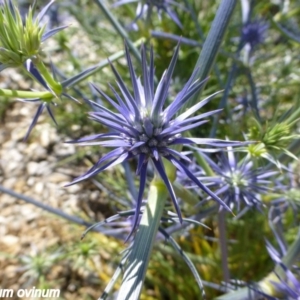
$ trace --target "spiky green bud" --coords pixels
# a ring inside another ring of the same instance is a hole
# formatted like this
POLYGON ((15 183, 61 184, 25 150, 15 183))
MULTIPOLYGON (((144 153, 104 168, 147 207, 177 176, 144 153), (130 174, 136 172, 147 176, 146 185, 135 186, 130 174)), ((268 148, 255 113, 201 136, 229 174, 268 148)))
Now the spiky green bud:
POLYGON ((295 118, 286 118, 285 119, 286 115, 278 120, 275 119, 271 122, 266 122, 263 127, 256 119, 254 126, 250 128, 248 136, 250 140, 256 140, 260 142, 257 144, 249 144, 248 149, 249 154, 253 157, 264 157, 270 160, 271 156, 276 160, 276 156, 279 154, 284 153, 295 159, 297 159, 289 150, 288 152, 288 147, 293 139, 299 138, 299 134, 293 134, 293 128, 294 124, 299 120, 295 118))
POLYGON ((17 67, 23 64, 28 58, 39 62, 41 53, 41 46, 44 41, 67 26, 63 26, 58 28, 52 29, 45 33, 45 29, 46 25, 41 25, 40 21, 54 1, 52 0, 48 3, 36 17, 34 17, 35 13, 35 3, 32 8, 30 7, 24 21, 16 5, 10 0, 4 0, 4 2, 0 7, 0 71, 8 67, 17 67))
POLYGON ((33 20, 33 11, 30 7, 24 23, 23 23, 21 15, 17 7, 10 1, 5 1, 0 10, 0 62, 5 65, 15 67, 22 64, 29 58, 39 55, 42 36, 46 26, 40 26, 38 19, 33 20))

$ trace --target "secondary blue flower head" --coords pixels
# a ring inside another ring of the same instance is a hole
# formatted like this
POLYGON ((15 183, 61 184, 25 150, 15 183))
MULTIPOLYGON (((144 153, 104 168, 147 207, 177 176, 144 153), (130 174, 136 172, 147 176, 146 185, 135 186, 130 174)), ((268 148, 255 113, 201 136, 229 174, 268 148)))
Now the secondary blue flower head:
POLYGON ((242 39, 245 44, 250 44, 251 48, 252 49, 259 44, 263 43, 263 42, 265 38, 266 32, 268 28, 268 24, 266 22, 262 21, 252 21, 254 22, 249 22, 244 25, 242 29, 242 39))
POLYGON ((116 79, 121 95, 111 86, 110 87, 114 95, 115 101, 95 86, 100 95, 110 103, 118 112, 116 113, 97 103, 93 103, 97 110, 89 114, 92 119, 111 128, 113 132, 93 135, 74 141, 80 143, 115 148, 100 159, 88 172, 74 180, 71 184, 87 179, 115 165, 134 157, 138 159, 136 174, 140 176, 140 182, 133 229, 137 224, 146 182, 147 166, 151 162, 157 172, 164 182, 169 192, 180 220, 182 220, 177 199, 164 167, 163 158, 169 160, 176 168, 187 176, 199 187, 214 199, 229 210, 223 201, 198 180, 185 164, 191 160, 184 154, 174 149, 173 145, 182 145, 199 144, 218 147, 231 145, 233 142, 207 138, 188 138, 182 137, 182 133, 196 127, 200 126, 208 121, 204 119, 220 111, 219 110, 211 111, 191 117, 197 111, 210 101, 216 93, 210 96, 193 106, 177 117, 175 116, 191 97, 198 92, 205 82, 195 80, 196 70, 183 88, 169 105, 166 105, 172 76, 178 56, 179 48, 178 44, 168 69, 163 74, 155 91, 154 86, 154 65, 152 48, 150 54, 150 65, 147 64, 145 47, 141 49, 143 81, 136 76, 127 46, 125 47, 129 73, 130 73, 133 90, 132 94, 113 65, 111 67, 116 79))
POLYGON ((159 16, 160 17, 162 11, 166 13, 179 27, 183 27, 176 13, 172 8, 171 5, 176 6, 182 9, 184 9, 181 5, 176 2, 178 1, 166 0, 135 0, 137 1, 131 0, 120 0, 115 3, 114 6, 118 6, 129 3, 134 2, 138 2, 138 4, 136 12, 136 17, 134 21, 134 22, 142 18, 145 14, 147 19, 150 19, 151 13, 152 15, 153 8, 156 8, 159 16))
POLYGON ((222 195, 223 200, 230 208, 237 207, 238 212, 240 210, 241 202, 245 204, 247 210, 251 207, 258 207, 262 204, 258 195, 265 193, 271 189, 269 187, 271 182, 268 178, 277 173, 272 171, 265 171, 263 168, 253 169, 253 162, 246 159, 239 161, 237 160, 231 147, 227 148, 227 155, 223 152, 218 164, 206 156, 206 159, 217 176, 216 178, 208 178, 209 182, 213 182, 220 187, 216 192, 217 195, 222 195))

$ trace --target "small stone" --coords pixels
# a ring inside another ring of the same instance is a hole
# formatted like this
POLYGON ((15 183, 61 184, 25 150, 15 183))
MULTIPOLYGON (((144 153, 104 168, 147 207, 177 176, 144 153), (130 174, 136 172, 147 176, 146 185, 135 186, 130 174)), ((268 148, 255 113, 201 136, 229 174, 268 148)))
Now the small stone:
POLYGON ((9 189, 13 189, 17 181, 17 178, 12 177, 10 178, 9 178, 5 180, 4 181, 2 184, 5 188, 9 189))
POLYGON ((6 235, 1 238, 1 243, 5 244, 7 246, 11 246, 15 245, 19 243, 19 237, 12 235, 6 235))
POLYGON ((40 181, 36 183, 34 187, 35 194, 36 193, 40 195, 42 195, 44 191, 44 183, 40 181))
POLYGON ((15 277, 15 276, 17 272, 17 267, 12 265, 10 265, 6 267, 4 272, 6 279, 15 277))
POLYGON ((70 177, 64 174, 53 172, 55 173, 53 173, 47 178, 47 182, 48 181, 52 183, 66 183, 70 182, 70 177))
POLYGON ((36 161, 45 160, 47 157, 47 153, 46 149, 37 143, 33 143, 29 145, 27 149, 25 149, 25 153, 32 159, 30 160, 36 161))
POLYGON ((28 188, 26 182, 23 178, 19 178, 16 182, 14 186, 14 191, 20 193, 25 192, 28 188))
POLYGON ((27 166, 26 167, 27 171, 29 175, 37 175, 39 171, 39 163, 35 162, 31 161, 33 162, 28 162, 27 166))
POLYGON ((36 180, 34 177, 29 177, 27 181, 28 182, 26 182, 29 187, 33 186, 35 184, 36 180))
POLYGON ((38 163, 33 161, 29 162, 28 162, 26 166, 28 174, 31 175, 45 175, 50 171, 49 168, 47 161, 42 161, 38 163))

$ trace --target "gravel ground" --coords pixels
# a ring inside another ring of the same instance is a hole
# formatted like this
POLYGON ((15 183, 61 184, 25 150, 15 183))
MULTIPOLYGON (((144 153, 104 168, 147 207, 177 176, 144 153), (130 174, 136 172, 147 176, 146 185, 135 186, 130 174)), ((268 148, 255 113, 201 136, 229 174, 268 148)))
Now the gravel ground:
MULTIPOLYGON (((3 289, 14 289, 15 299, 30 299, 16 296, 16 291, 21 288, 26 289, 35 288, 59 288, 61 292, 61 299, 97 299, 108 282, 119 259, 118 253, 124 249, 124 243, 110 239, 101 234, 91 233, 80 243, 80 237, 85 228, 71 223, 22 200, 18 199, 0 191, 0 293, 0 299, 6 299, 1 293, 3 289), (42 267, 39 274, 34 273, 39 266, 41 260, 42 267), (86 246, 89 250, 89 255, 85 255, 86 246)), ((49 116, 44 111, 26 143, 23 139, 37 109, 38 104, 24 103, 16 101, 10 101, 2 115, 1 110, 3 106, 0 102, 0 185, 15 192, 32 198, 68 214, 79 216, 91 224, 113 214, 109 205, 110 197, 106 189, 101 190, 89 182, 74 185, 66 188, 65 185, 87 170, 87 166, 75 166, 71 163, 62 163, 76 153, 76 146, 64 143, 67 137, 59 135, 49 116)), ((70 35, 68 45, 74 56, 80 61, 88 61, 88 66, 99 62, 100 58, 91 51, 95 45, 91 44, 75 19, 68 15, 61 19, 65 22, 59 25, 70 25, 67 32, 77 32, 70 35)), ((0 88, 27 90, 34 88, 40 90, 40 86, 32 86, 15 69, 8 69, 0 73, 0 88)), ((54 63, 59 65, 67 74, 74 74, 74 66, 68 60, 61 57, 63 55, 54 39, 50 39, 44 46, 45 51, 54 63)))
MULTIPOLYGON (((105 204, 97 202, 103 198, 103 192, 95 188, 84 188, 84 184, 77 184, 67 188, 63 186, 70 182, 74 173, 80 174, 83 170, 73 167, 57 165, 57 162, 73 155, 76 150, 75 146, 63 143, 66 138, 58 135, 55 127, 50 124, 50 118, 44 113, 27 142, 23 142, 23 138, 30 124, 36 109, 35 105, 13 101, 8 107, 0 126, 0 184, 4 187, 18 193, 28 196, 72 215, 79 215, 92 222, 96 219, 101 219, 101 214, 97 214, 98 208, 105 211, 105 204)), ((28 264, 24 263, 27 257, 35 258, 39 255, 45 255, 44 260, 50 262, 55 255, 50 249, 55 249, 59 251, 60 246, 69 243, 74 246, 78 242, 83 231, 83 227, 75 226, 62 219, 50 214, 31 204, 0 192, 0 289, 10 289, 29 288, 40 283, 41 278, 31 274, 32 268, 27 269, 28 264)), ((99 280, 101 280, 101 274, 109 274, 113 271, 102 262, 111 258, 106 249, 101 249, 92 257, 94 268, 88 269, 85 263, 74 271, 73 260, 63 261, 50 267, 46 279, 50 286, 62 289, 64 293, 62 299, 70 299, 77 296, 81 299, 89 299, 85 296, 89 295, 94 299, 100 295, 99 280), (95 276, 95 268, 100 273, 95 276)), ((8 79, 12 88, 15 81, 24 88, 28 88, 14 71, 10 71, 8 76, 0 77, 0 86, 6 85, 8 79)), ((108 240, 103 236, 99 235, 100 243, 108 244, 108 240)), ((102 278, 103 282, 109 278, 102 278)))

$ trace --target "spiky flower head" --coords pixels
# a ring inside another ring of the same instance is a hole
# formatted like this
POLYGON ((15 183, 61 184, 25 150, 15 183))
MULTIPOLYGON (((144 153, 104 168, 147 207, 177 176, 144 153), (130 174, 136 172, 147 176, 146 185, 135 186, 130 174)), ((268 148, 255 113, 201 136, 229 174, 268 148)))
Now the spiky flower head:
POLYGON ((114 6, 118 6, 133 2, 138 2, 138 5, 136 11, 136 17, 134 21, 134 22, 140 19, 144 16, 146 16, 146 19, 149 20, 153 11, 155 7, 157 11, 160 18, 161 16, 161 12, 165 12, 179 27, 183 27, 176 13, 172 8, 173 5, 182 9, 184 9, 185 8, 181 5, 176 2, 178 1, 166 0, 138 0, 134 1, 130 0, 120 0, 115 3, 114 6))
POLYGON ((227 146, 233 144, 228 141, 206 138, 188 138, 182 137, 182 133, 208 122, 204 119, 220 111, 219 110, 211 111, 191 117, 197 111, 210 101, 216 93, 199 102, 175 118, 175 116, 191 97, 200 90, 204 83, 199 81, 195 80, 197 69, 170 105, 166 105, 172 76, 178 56, 179 48, 178 44, 168 69, 163 74, 155 91, 154 87, 154 65, 152 48, 150 54, 150 66, 147 65, 146 52, 143 45, 141 52, 143 77, 142 81, 136 76, 127 46, 125 48, 127 61, 133 89, 133 95, 112 64, 111 67, 116 79, 121 95, 111 86, 110 87, 114 95, 115 101, 95 86, 100 95, 110 103, 118 112, 118 114, 97 103, 93 103, 98 110, 90 113, 91 119, 110 127, 113 132, 93 135, 73 142, 116 148, 105 155, 85 174, 75 179, 71 184, 87 179, 115 165, 136 157, 138 161, 136 173, 141 176, 135 215, 134 228, 137 223, 146 182, 147 166, 151 162, 158 175, 162 178, 169 192, 180 220, 182 220, 178 202, 164 165, 164 159, 172 163, 176 168, 184 173, 199 187, 222 205, 229 209, 222 200, 197 179, 195 175, 190 171, 184 162, 190 162, 189 158, 183 153, 174 149, 173 145, 180 145, 201 144, 207 146, 227 146))
POLYGON ((266 32, 268 28, 268 24, 265 22, 261 20, 256 20, 258 21, 249 22, 244 25, 242 29, 242 40, 245 44, 249 44, 251 48, 252 49, 253 49, 258 45, 264 42, 266 34, 266 32))
POLYGON ((3 4, 0 7, 0 71, 8 67, 17 67, 23 64, 28 58, 37 58, 41 53, 41 46, 44 41, 59 31, 66 27, 66 26, 53 29, 45 33, 45 25, 41 26, 40 21, 54 1, 53 0, 43 8, 41 12, 34 18, 35 8, 35 3, 33 8, 30 7, 24 22, 23 22, 21 14, 15 4, 10 0, 5 0, 3 4))
POLYGON ((214 182, 218 187, 216 194, 221 196, 223 200, 230 208, 236 207, 239 212, 242 204, 246 205, 246 210, 252 207, 258 207, 261 205, 261 201, 259 197, 260 194, 265 193, 270 190, 271 181, 268 179, 277 172, 267 171, 262 168, 254 168, 253 162, 245 158, 245 159, 238 161, 231 147, 227 147, 227 155, 223 152, 217 164, 207 156, 206 159, 217 176, 214 178, 208 178, 209 182, 214 182))

